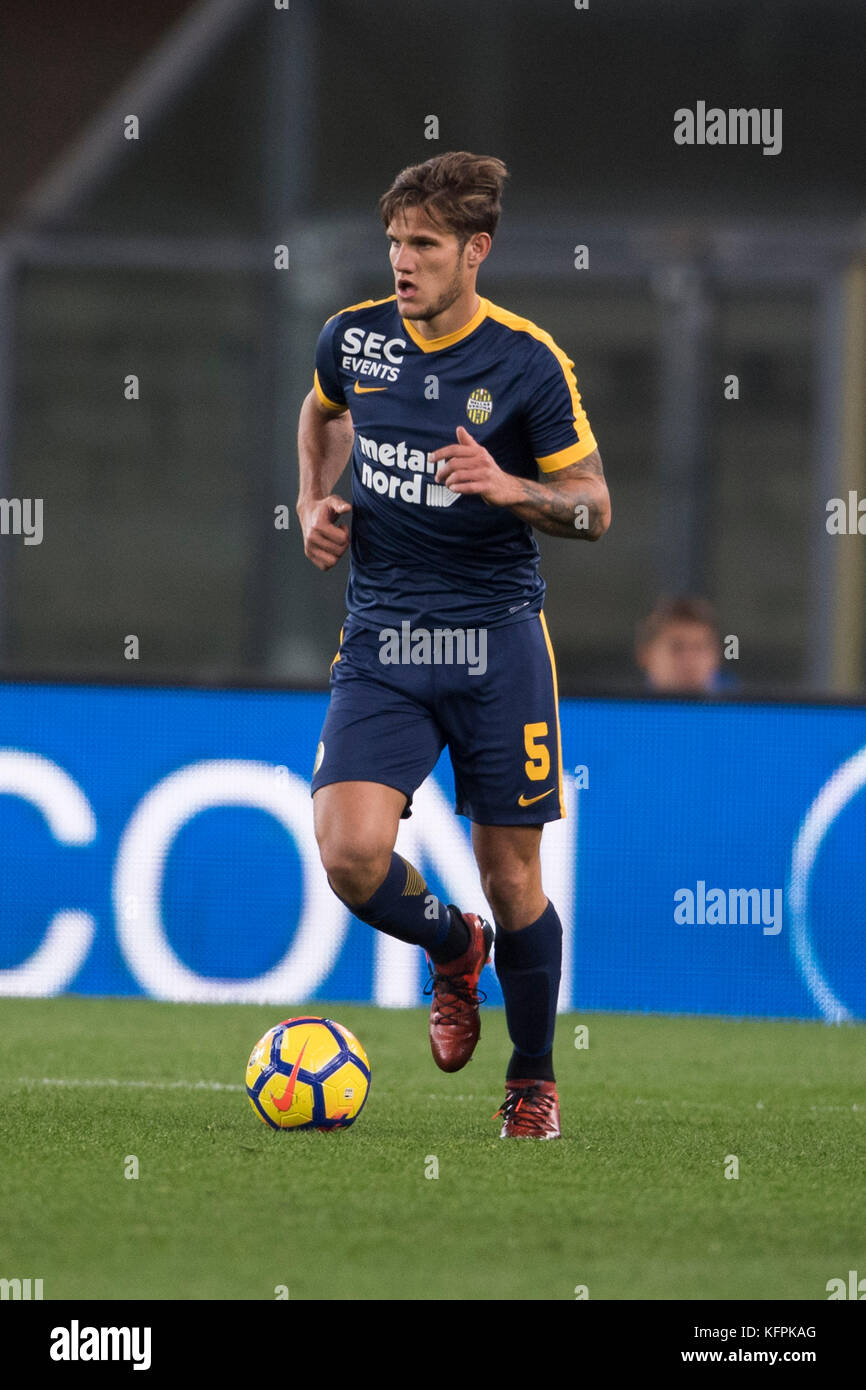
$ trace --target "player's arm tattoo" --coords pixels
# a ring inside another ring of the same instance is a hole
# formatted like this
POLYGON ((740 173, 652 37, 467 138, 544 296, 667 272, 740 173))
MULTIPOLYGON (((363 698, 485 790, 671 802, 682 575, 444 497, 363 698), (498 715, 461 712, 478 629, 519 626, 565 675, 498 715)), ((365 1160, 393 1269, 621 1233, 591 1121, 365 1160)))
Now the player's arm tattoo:
POLYGON ((520 479, 520 486, 525 498, 511 506, 511 510, 538 529, 550 535, 596 541, 606 530, 610 519, 610 506, 600 455, 595 449, 585 459, 561 469, 542 482, 520 479))

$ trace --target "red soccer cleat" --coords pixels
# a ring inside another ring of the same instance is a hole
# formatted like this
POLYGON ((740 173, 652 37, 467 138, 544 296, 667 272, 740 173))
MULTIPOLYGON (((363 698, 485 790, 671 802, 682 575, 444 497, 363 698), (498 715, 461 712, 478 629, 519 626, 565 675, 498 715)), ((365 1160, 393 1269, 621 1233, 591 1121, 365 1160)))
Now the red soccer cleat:
POLYGON ((528 1137, 545 1140, 561 1138, 559 1101, 555 1082, 543 1080, 506 1080, 506 1100, 492 1118, 503 1115, 503 1123, 499 1138, 514 1137, 528 1137))
MULTIPOLYGON (((438 1067, 445 1072, 457 1072, 469 1061, 480 1036, 480 1004, 486 996, 479 994, 477 986, 481 971, 488 960, 494 936, 493 928, 486 920, 473 913, 460 914, 470 933, 470 945, 463 955, 445 964, 435 964, 427 957, 431 975, 424 992, 432 994, 429 1030, 432 1054, 438 1067)), ((459 913, 459 909, 449 904, 450 912, 459 913)))

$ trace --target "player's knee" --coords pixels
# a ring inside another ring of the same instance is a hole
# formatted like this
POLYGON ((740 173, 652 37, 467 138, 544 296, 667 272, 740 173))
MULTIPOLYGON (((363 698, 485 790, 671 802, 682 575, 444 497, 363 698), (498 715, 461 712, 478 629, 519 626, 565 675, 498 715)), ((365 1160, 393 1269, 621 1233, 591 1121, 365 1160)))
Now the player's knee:
POLYGON ((363 830, 356 826, 352 827, 350 833, 338 826, 317 827, 317 839, 321 861, 329 875, 355 876, 368 865, 377 866, 383 861, 386 869, 390 860, 390 848, 384 836, 378 833, 373 824, 363 830))
POLYGON ((320 857, 331 885, 342 899, 347 902, 359 905, 368 901, 384 879, 390 866, 391 850, 384 843, 373 837, 363 841, 347 840, 326 836, 319 841, 320 857))
POLYGON ((536 880, 536 866, 514 860, 488 867, 481 867, 480 875, 484 893, 495 914, 499 915, 498 908, 500 904, 504 907, 521 899, 532 891, 536 880))

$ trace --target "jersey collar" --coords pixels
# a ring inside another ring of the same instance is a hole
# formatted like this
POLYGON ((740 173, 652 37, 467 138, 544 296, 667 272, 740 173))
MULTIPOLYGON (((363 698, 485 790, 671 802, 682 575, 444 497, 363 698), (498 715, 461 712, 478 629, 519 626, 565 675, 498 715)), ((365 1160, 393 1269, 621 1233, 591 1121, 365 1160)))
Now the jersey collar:
POLYGON ((411 320, 401 319, 401 323, 411 339, 423 352, 428 353, 438 351, 451 346, 471 334, 486 317, 490 306, 487 299, 479 296, 479 306, 472 318, 462 327, 449 334, 431 339, 423 337, 418 331, 411 320))

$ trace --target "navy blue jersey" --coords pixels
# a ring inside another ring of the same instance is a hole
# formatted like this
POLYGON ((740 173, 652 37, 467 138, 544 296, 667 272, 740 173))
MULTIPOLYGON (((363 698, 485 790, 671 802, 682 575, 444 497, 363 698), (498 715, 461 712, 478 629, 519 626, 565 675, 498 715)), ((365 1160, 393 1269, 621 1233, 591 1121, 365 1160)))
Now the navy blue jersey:
POLYGON ((427 454, 456 441, 456 426, 463 425, 505 471, 531 480, 579 461, 597 447, 582 405, 570 360, 543 329, 482 298, 476 314, 462 329, 437 339, 424 340, 413 323, 400 317, 394 296, 346 308, 327 321, 317 343, 314 386, 322 404, 335 411, 350 409, 355 435, 352 457, 352 530, 347 609, 361 625, 376 629, 408 620, 415 625, 494 626, 531 617, 541 610, 545 589, 532 527, 507 508, 488 505, 478 496, 457 494, 435 481, 437 466, 427 454))

